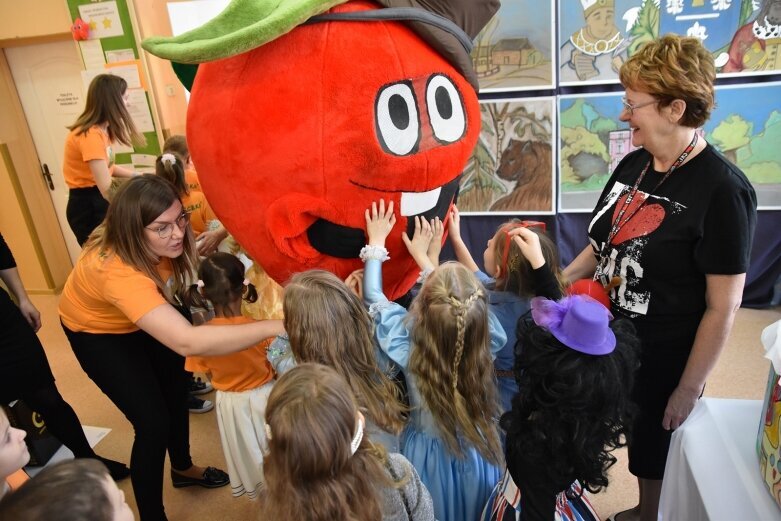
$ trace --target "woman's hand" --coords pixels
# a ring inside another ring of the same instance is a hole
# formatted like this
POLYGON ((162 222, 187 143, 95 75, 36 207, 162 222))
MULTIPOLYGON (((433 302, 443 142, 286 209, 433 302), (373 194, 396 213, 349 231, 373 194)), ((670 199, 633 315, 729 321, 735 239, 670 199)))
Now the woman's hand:
POLYGON ((39 312, 29 299, 19 301, 19 308, 24 318, 35 332, 38 332, 42 324, 39 312))
POLYGON ((524 257, 528 260, 533 269, 537 269, 545 264, 545 261, 540 244, 539 237, 535 232, 525 227, 521 226, 511 230, 508 234, 519 248, 524 257))
POLYGON ((345 283, 349 289, 355 293, 359 298, 363 299, 363 287, 364 269, 359 269, 354 271, 345 279, 345 283))
POLYGON ((384 199, 381 199, 378 206, 377 202, 373 202, 371 208, 365 211, 366 227, 369 246, 380 246, 384 247, 386 239, 396 222, 395 215, 393 211, 394 207, 393 201, 390 201, 386 210, 384 199))
POLYGON ((429 269, 433 269, 434 267, 427 255, 427 252, 433 236, 433 232, 429 223, 426 219, 416 215, 415 220, 415 230, 412 239, 409 238, 406 232, 403 231, 402 238, 410 254, 422 270, 429 269))
POLYGON ((678 428, 687 418, 693 409, 703 390, 697 391, 678 386, 671 395, 664 413, 662 425, 665 430, 673 430, 678 428))
POLYGON ((436 217, 431 220, 430 224, 432 231, 432 238, 427 251, 427 255, 432 264, 435 266, 439 265, 439 259, 442 248, 442 240, 444 233, 444 226, 439 217, 436 217))

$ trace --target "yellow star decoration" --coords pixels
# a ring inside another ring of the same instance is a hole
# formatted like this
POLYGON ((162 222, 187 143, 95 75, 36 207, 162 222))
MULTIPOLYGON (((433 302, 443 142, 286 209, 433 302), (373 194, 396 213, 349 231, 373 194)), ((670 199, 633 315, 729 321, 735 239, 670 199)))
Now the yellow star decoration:
POLYGON ((108 18, 104 18, 104 19, 102 22, 104 26, 104 29, 108 29, 110 28, 112 24, 112 20, 108 18))
POLYGON ((93 20, 91 20, 88 25, 89 25, 91 31, 93 31, 97 29, 97 23, 93 20))

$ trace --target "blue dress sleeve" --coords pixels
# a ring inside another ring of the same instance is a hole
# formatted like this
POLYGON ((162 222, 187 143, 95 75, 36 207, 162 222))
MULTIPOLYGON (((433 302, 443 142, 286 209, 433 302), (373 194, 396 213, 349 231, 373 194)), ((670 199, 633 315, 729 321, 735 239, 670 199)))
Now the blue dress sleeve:
POLYGON ((389 359, 399 366, 405 372, 409 364, 410 344, 410 333, 405 323, 407 312, 402 306, 386 300, 385 302, 371 304, 369 312, 375 323, 374 333, 376 343, 389 359))
POLYGON ((491 357, 494 361, 498 352, 504 347, 507 342, 507 335, 499 320, 490 309, 488 312, 488 320, 489 334, 491 357))
POLYGON ((478 270, 473 273, 485 288, 493 288, 495 284, 495 279, 491 277, 482 271, 478 270))
POLYGON ((375 259, 366 259, 364 268, 363 291, 363 297, 366 305, 370 306, 374 304, 388 301, 382 290, 382 261, 375 259))
POLYGON ((297 365, 292 353, 287 335, 280 335, 275 338, 267 350, 267 357, 277 375, 283 374, 297 365))

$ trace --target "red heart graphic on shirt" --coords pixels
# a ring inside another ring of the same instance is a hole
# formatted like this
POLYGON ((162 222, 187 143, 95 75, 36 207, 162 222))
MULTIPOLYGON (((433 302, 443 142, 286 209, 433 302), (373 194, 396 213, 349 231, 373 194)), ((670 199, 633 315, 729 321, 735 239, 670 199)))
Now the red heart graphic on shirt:
MULTIPOLYGON (((623 216, 622 221, 631 215, 630 221, 623 225, 611 242, 613 246, 634 238, 648 235, 658 228, 664 219, 666 213, 664 208, 659 204, 656 203, 643 205, 639 210, 635 211, 636 208, 646 200, 642 194, 638 194, 632 201, 623 216)), ((619 200, 614 210, 613 218, 614 222, 618 213, 625 203, 628 195, 624 195, 619 200)))

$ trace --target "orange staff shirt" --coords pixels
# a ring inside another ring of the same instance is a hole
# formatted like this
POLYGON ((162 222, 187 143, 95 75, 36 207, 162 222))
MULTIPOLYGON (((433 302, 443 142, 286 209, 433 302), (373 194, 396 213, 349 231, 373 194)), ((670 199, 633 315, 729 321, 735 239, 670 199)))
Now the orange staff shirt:
POLYGON ((194 169, 186 169, 185 172, 185 182, 187 186, 189 191, 202 191, 198 176, 194 169))
MULTIPOLYGON (((257 388, 273 379, 274 373, 266 355, 266 350, 271 341, 270 339, 262 342, 245 350, 227 355, 213 356, 194 356, 186 358, 185 367, 190 372, 210 372, 212 386, 220 391, 239 392, 257 388)), ((210 325, 231 325, 253 323, 253 319, 242 316, 225 318, 214 318, 206 324, 210 325)))
MULTIPOLYGON (((159 306, 167 303, 153 280, 134 267, 127 264, 112 252, 102 251, 95 248, 83 252, 66 282, 59 303, 59 311, 62 323, 72 331, 102 334, 119 334, 133 332, 139 329, 135 324, 144 315, 159 306)), ((169 259, 164 258, 157 269, 165 281, 172 273, 169 259)))
POLYGON ((203 193, 198 191, 190 191, 189 194, 181 196, 181 201, 185 211, 190 212, 190 221, 193 232, 196 236, 202 232, 206 231, 208 222, 217 219, 209 205, 203 193))
POLYGON ((78 129, 72 130, 68 135, 65 142, 63 165, 63 174, 66 184, 71 188, 86 188, 96 186, 96 182, 87 162, 93 160, 101 159, 106 161, 110 174, 113 174, 114 164, 114 155, 108 135, 98 126, 92 126, 86 133, 78 135, 78 129))

